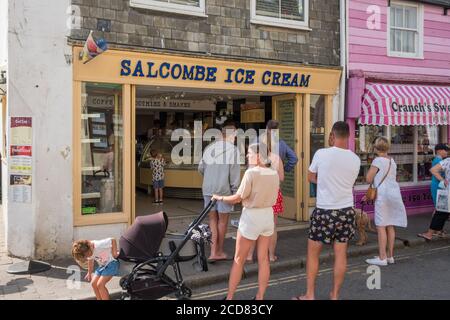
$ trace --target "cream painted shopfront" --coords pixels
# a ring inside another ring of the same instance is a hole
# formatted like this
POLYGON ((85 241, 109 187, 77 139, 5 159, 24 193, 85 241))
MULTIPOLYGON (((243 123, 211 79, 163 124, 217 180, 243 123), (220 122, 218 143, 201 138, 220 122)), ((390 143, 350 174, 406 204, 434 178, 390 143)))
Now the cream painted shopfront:
MULTIPOLYGON (((232 60, 216 60, 183 55, 146 53, 110 50, 86 64, 75 59, 73 69, 73 134, 74 226, 81 231, 77 235, 86 234, 79 227, 110 224, 131 224, 137 214, 136 186, 151 189, 149 178, 151 171, 143 165, 142 156, 148 153, 147 143, 140 142, 147 139, 159 141, 159 149, 170 152, 173 142, 168 138, 174 129, 181 128, 191 131, 194 121, 202 121, 202 129, 210 128, 220 123, 221 116, 232 116, 246 129, 251 128, 260 129, 269 118, 279 119, 281 125, 280 135, 295 151, 299 158, 299 163, 283 184, 283 191, 286 201, 285 217, 299 221, 308 220, 310 207, 314 205, 315 190, 307 183, 305 173, 314 152, 326 144, 333 117, 332 100, 338 89, 341 72, 339 68, 317 68, 295 65, 262 64, 232 60)), ((200 191, 202 179, 194 165, 167 163, 165 183, 167 196, 191 198, 200 191)), ((148 213, 160 211, 160 207, 150 207, 148 213)), ((74 46, 74 57, 78 56, 81 48, 74 46)))

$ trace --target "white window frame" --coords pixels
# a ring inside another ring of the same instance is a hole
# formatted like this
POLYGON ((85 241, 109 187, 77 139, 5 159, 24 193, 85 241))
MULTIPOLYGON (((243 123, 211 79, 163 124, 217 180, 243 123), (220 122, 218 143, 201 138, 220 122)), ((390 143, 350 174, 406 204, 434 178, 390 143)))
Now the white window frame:
POLYGON ((130 5, 131 7, 147 9, 151 10, 167 12, 179 14, 189 15, 203 17, 207 17, 205 7, 205 0, 199 0, 199 7, 195 7, 187 5, 176 4, 172 3, 166 3, 158 1, 150 0, 130 0, 130 5))
POLYGON ((407 2, 403 1, 391 1, 391 6, 395 5, 402 6, 413 7, 417 9, 417 30, 413 29, 401 28, 394 28, 398 30, 398 29, 418 32, 418 41, 416 49, 418 51, 415 53, 409 53, 394 51, 391 50, 391 7, 387 7, 387 53, 389 57, 409 58, 416 59, 424 59, 424 8, 423 4, 407 2))
POLYGON ((309 28, 309 0, 305 0, 305 15, 304 13, 305 20, 302 22, 298 21, 279 18, 276 18, 258 15, 256 13, 256 0, 251 0, 251 23, 271 26, 287 28, 305 30, 310 31, 313 29, 309 28))

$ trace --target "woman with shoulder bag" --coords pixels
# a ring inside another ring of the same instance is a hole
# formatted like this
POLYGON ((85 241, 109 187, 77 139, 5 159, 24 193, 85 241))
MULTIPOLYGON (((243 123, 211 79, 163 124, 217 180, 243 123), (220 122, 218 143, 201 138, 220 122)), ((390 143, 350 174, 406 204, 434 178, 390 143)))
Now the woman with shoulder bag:
POLYGON ((399 186, 396 179, 397 173, 397 166, 395 162, 388 154, 390 147, 389 141, 385 137, 380 137, 375 140, 374 150, 378 156, 372 163, 365 180, 372 186, 363 200, 374 200, 375 208, 375 224, 377 228, 379 251, 379 256, 365 260, 369 264, 383 266, 394 263, 393 253, 395 240, 395 226, 402 227, 407 227, 407 222, 406 211, 403 202, 399 186))

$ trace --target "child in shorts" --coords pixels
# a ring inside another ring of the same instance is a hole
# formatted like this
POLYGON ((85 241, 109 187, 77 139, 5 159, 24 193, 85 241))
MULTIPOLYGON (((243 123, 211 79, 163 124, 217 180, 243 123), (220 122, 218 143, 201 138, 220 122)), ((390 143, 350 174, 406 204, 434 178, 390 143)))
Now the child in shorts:
POLYGON ((152 180, 154 191, 155 197, 154 204, 163 204, 163 199, 164 177, 164 166, 167 164, 161 153, 159 153, 155 150, 151 150, 151 156, 150 163, 152 171, 152 180))
POLYGON ((85 279, 90 282, 96 296, 97 300, 109 300, 109 293, 105 285, 115 276, 119 274, 119 262, 117 259, 118 256, 117 243, 113 237, 100 240, 79 240, 73 243, 72 250, 72 255, 79 265, 88 269, 85 279), (95 261, 98 265, 98 266, 93 273, 95 261))

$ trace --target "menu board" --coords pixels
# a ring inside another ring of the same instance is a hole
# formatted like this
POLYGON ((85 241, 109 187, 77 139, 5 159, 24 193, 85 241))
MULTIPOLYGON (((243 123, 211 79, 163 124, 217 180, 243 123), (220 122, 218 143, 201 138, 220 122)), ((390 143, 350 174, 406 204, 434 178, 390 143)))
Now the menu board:
POLYGON ((9 186, 10 198, 12 202, 21 203, 31 203, 32 185, 32 117, 11 117, 10 130, 11 139, 9 163, 9 174, 10 172, 9 186))
MULTIPOLYGON (((291 149, 295 151, 295 100, 288 100, 280 101, 278 107, 278 112, 277 116, 280 126, 279 132, 280 136, 280 140, 284 140, 291 149)), ((295 184, 294 171, 290 172, 285 172, 285 176, 284 180, 281 185, 282 194, 285 196, 295 198, 295 184)))

